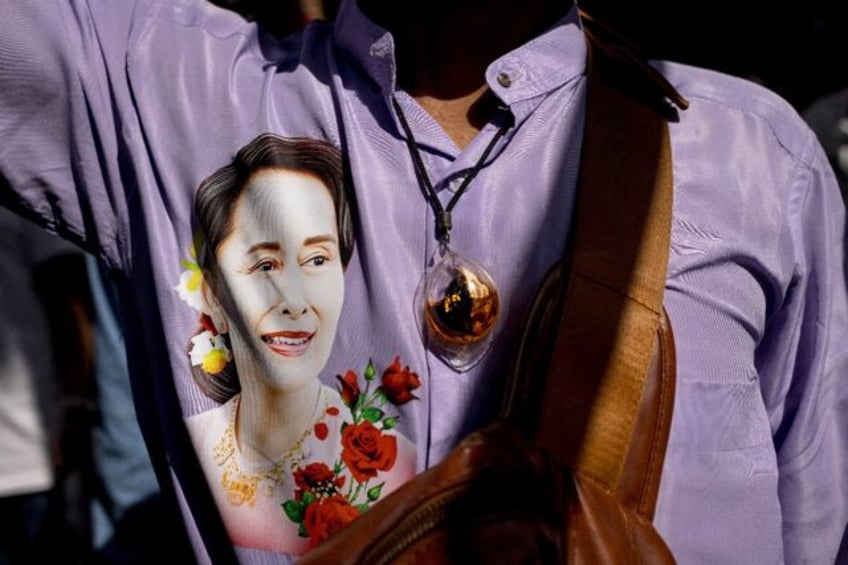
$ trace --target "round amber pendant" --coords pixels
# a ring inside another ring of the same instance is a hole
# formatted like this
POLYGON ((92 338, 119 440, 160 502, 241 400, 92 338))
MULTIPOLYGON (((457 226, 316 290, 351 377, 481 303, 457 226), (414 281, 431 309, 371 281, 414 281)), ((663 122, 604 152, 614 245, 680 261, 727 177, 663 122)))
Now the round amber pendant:
POLYGON ((419 319, 419 325, 425 345, 442 360, 460 372, 470 369, 482 358, 491 344, 493 330, 499 318, 500 304, 498 292, 493 279, 485 269, 477 263, 450 250, 437 251, 433 266, 420 283, 416 296, 416 309, 419 319))

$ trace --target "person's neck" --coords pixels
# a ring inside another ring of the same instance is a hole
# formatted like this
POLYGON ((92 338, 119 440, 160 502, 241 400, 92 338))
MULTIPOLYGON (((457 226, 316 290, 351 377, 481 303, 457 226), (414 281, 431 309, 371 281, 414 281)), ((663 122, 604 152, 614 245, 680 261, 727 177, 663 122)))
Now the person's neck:
POLYGON ((321 385, 317 378, 314 382, 295 390, 282 392, 263 385, 258 381, 243 380, 236 427, 236 435, 242 455, 246 460, 258 463, 273 463, 290 451, 303 437, 305 432, 312 427, 315 406, 321 385))
POLYGON ((460 148, 465 147, 496 111, 496 100, 487 87, 484 73, 491 62, 546 30, 567 12, 571 4, 568 0, 436 0, 417 3, 415 8, 395 0, 359 0, 363 11, 375 22, 391 31, 395 40, 399 87, 407 91, 429 112, 460 148))

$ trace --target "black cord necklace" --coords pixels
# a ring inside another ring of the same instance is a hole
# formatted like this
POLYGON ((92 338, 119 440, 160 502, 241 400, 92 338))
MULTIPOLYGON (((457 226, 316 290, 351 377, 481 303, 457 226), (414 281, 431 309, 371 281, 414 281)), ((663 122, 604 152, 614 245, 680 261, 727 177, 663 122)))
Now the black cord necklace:
POLYGON ((513 125, 512 114, 507 112, 507 118, 484 150, 480 157, 464 178, 461 184, 446 206, 443 206, 431 182, 425 167, 414 136, 405 115, 396 99, 392 96, 392 102, 406 136, 406 142, 415 170, 418 180, 435 215, 436 221, 436 235, 440 242, 449 243, 451 226, 451 212, 481 169, 486 160, 497 143, 513 125))
POLYGON ((406 141, 420 187, 435 215, 437 237, 439 246, 433 258, 431 268, 424 274, 416 292, 415 308, 422 339, 426 346, 443 361, 460 372, 470 369, 481 359, 491 345, 493 330, 499 317, 499 294, 493 279, 485 268, 469 258, 461 256, 449 248, 452 211, 481 169, 497 143, 513 124, 512 115, 507 113, 507 118, 464 178, 447 205, 443 206, 429 178, 410 126, 397 100, 393 97, 392 102, 406 137, 406 141))

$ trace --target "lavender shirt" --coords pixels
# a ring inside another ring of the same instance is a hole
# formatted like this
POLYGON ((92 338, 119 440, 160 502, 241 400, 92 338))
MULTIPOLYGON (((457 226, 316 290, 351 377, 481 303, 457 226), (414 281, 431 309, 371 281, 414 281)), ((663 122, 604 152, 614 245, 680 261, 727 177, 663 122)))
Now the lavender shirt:
MULTIPOLYGON (((432 212, 422 197, 390 98, 394 94, 410 121, 431 177, 445 200, 497 130, 489 123, 468 147, 460 151, 429 115, 396 86, 392 36, 366 19, 348 0, 334 25, 314 24, 301 37, 277 43, 237 17, 196 0, 56 1, 20 2, 1 0, 0 17, 0 171, 13 189, 2 198, 51 228, 97 252, 120 277, 131 367, 142 426, 163 478, 171 478, 201 562, 230 550, 191 452, 181 419, 214 407, 190 380, 185 345, 198 320, 174 290, 192 239, 192 200, 197 184, 261 131, 326 139, 340 146, 349 160, 358 206, 356 250, 345 274, 345 303, 324 382, 335 387, 335 375, 364 367, 369 357, 386 366, 397 356, 422 378, 417 400, 404 405, 399 429, 416 445, 418 470, 437 462, 466 432, 495 413, 501 379, 527 305, 539 280, 564 249, 577 175, 584 113, 584 38, 574 10, 550 31, 492 63, 485 74, 490 88, 512 110, 516 124, 498 145, 454 213, 453 246, 489 268, 504 298, 504 315, 491 353, 471 371, 459 375, 423 349, 414 321, 412 297, 434 245, 432 212)), ((832 563, 845 534, 848 511, 848 311, 846 304, 845 214, 831 170, 815 138, 785 102, 756 85, 717 73, 670 63, 656 65, 692 104, 670 128, 674 161, 674 216, 666 304, 675 329, 679 376, 673 424, 655 522, 680 563, 832 563)), ((238 548, 238 556, 248 562, 274 562, 274 554, 238 548)))

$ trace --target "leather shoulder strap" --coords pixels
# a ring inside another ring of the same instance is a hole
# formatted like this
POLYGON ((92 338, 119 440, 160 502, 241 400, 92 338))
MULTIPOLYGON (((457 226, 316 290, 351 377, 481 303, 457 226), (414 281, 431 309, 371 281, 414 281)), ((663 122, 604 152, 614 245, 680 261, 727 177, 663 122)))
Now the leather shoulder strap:
MULTIPOLYGON (((672 205, 672 164, 667 119, 688 104, 660 74, 633 54, 629 46, 587 15, 581 13, 589 47, 586 121, 575 218, 570 251, 546 281, 533 308, 515 368, 505 413, 561 461, 612 492, 620 486, 638 418, 650 368, 666 367, 673 358, 673 345, 662 305, 667 271, 672 205)), ((671 413, 663 414, 667 426, 671 413)), ((653 512, 653 498, 646 509, 653 512)))

